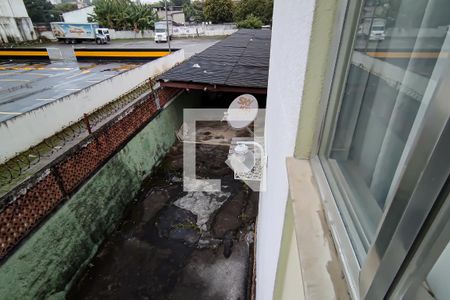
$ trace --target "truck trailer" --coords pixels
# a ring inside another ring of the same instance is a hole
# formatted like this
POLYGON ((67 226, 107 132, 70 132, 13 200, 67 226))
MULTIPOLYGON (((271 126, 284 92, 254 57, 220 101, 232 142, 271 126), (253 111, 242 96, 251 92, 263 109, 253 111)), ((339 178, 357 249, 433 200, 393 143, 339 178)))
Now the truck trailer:
POLYGON ((107 44, 110 40, 110 36, 108 28, 100 28, 98 24, 94 23, 75 23, 55 22, 50 23, 52 31, 54 35, 59 41, 63 41, 67 44, 81 43, 84 41, 96 42, 98 44, 107 44))

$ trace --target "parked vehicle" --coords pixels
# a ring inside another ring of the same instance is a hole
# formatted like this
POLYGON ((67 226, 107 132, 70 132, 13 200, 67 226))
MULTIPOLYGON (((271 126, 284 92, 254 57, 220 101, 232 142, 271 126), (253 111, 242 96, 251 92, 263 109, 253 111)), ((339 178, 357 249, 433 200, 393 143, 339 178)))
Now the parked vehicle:
POLYGON ((94 23, 75 23, 55 22, 50 23, 52 31, 54 35, 59 41, 63 41, 67 44, 72 43, 72 44, 79 43, 86 41, 96 42, 98 44, 107 44, 110 40, 110 36, 108 28, 100 28, 98 24, 94 23))
POLYGON ((359 29, 358 34, 366 36, 368 36, 369 40, 384 40, 385 38, 385 30, 386 20, 381 18, 374 18, 372 21, 370 18, 365 20, 365 22, 361 24, 359 29))
POLYGON ((154 39, 156 43, 161 42, 167 42, 169 37, 170 41, 172 39, 173 31, 173 25, 172 21, 158 21, 160 22, 155 22, 155 34, 154 39), (167 26, 168 28, 168 33, 167 30, 167 26))

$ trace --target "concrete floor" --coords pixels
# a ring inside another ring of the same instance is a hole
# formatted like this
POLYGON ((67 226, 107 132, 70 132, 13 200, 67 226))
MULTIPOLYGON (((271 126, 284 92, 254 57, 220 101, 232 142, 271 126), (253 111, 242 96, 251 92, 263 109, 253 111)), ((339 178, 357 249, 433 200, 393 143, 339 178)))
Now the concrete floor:
POLYGON ((228 142, 224 137, 233 130, 235 136, 247 136, 249 131, 229 129, 227 123, 198 124, 198 141, 207 143, 197 145, 196 154, 197 176, 201 178, 221 178, 223 189, 219 192, 184 192, 182 180, 183 154, 183 145, 179 141, 168 153, 158 169, 144 181, 140 192, 123 221, 112 235, 105 242, 78 281, 69 292, 67 299, 181 299, 185 300, 214 299, 248 299, 252 280, 255 221, 258 209, 258 193, 253 192, 240 181, 235 180, 233 172, 225 163, 229 149, 228 142), (211 145, 209 141, 214 141, 217 145, 211 145))

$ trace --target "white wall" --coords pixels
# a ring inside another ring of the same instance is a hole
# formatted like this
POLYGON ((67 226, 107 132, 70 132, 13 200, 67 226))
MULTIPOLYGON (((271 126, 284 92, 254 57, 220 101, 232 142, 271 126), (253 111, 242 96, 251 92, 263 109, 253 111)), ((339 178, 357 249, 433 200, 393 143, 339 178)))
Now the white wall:
MULTIPOLYGON (((230 35, 238 30, 234 24, 224 24, 204 25, 200 25, 184 26, 177 26, 173 27, 173 35, 176 37, 186 37, 209 36, 223 36, 230 35)), ((146 30, 137 32, 133 31, 117 31, 113 29, 110 29, 110 33, 111 39, 154 39, 154 31, 150 30, 146 30)), ((49 32, 42 32, 39 34, 43 37, 53 40, 55 40, 53 33, 49 32)))
POLYGON ((63 18, 65 22, 72 23, 88 23, 88 19, 89 15, 94 13, 94 6, 89 6, 84 8, 64 13, 63 14, 63 18))
POLYGON ((217 36, 230 35, 237 31, 236 24, 212 24, 208 25, 204 24, 200 24, 198 25, 179 26, 173 27, 173 35, 177 37, 184 37, 207 36, 217 36))
POLYGON ((24 4, 22 0, 0 0, 0 43, 17 42, 36 39, 36 35, 34 31, 33 25, 29 17, 24 4))
POLYGON ((265 131, 265 141, 268 158, 267 181, 267 188, 266 192, 261 193, 257 229, 256 280, 256 296, 258 300, 267 299, 272 299, 273 295, 286 203, 288 196, 288 186, 286 166, 286 157, 293 156, 305 74, 315 0, 293 0, 291 1, 275 1, 274 6, 268 91, 265 131))
POLYGON ((9 141, 6 143, 2 143, 2 147, 0 155, 0 163, 4 162, 34 145, 38 144, 44 139, 51 136, 62 129, 80 120, 85 113, 89 114, 98 108, 108 103, 137 86, 146 80, 160 74, 184 60, 184 50, 179 50, 167 56, 157 59, 127 72, 117 75, 85 89, 57 100, 39 108, 15 117, 0 124, 0 141, 9 141))
POLYGON ((150 39, 154 38, 154 32, 151 30, 146 30, 137 32, 133 31, 117 31, 113 29, 111 30, 110 31, 110 35, 111 39, 143 39, 145 38, 150 39))
POLYGON ((27 11, 23 2, 23 0, 0 0, 0 16, 3 17, 28 17, 28 15, 27 11))

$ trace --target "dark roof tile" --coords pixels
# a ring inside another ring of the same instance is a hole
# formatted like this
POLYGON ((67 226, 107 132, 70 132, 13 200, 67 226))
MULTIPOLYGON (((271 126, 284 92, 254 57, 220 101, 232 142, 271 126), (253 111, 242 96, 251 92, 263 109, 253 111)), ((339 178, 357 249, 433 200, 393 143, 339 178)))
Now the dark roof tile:
POLYGON ((261 30, 241 29, 225 39, 215 44, 165 73, 160 76, 158 80, 167 81, 213 84, 219 85, 245 87, 260 88, 267 88, 268 70, 269 66, 271 30, 261 30))

